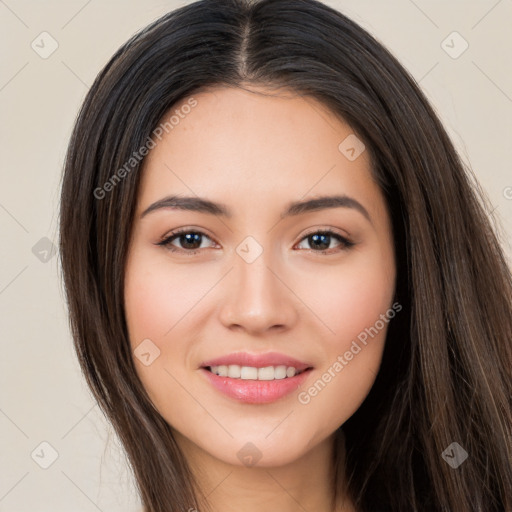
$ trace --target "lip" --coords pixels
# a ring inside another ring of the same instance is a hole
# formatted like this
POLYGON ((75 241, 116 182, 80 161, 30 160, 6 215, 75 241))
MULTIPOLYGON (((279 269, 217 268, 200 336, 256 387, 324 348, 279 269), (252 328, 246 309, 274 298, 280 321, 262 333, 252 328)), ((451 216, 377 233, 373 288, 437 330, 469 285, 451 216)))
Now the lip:
POLYGON ((223 394, 238 401, 250 404, 262 404, 274 402, 288 395, 299 388, 311 373, 311 369, 306 370, 296 376, 282 379, 269 381, 249 380, 238 379, 226 377, 221 377, 202 367, 200 370, 214 387, 223 394))
POLYGON ((204 362, 199 366, 202 368, 223 365, 235 365, 262 368, 270 366, 278 366, 283 365, 287 366, 292 366, 299 371, 303 371, 313 366, 305 362, 302 362, 292 357, 276 352, 271 352, 260 354, 252 354, 245 352, 237 352, 210 360, 204 362))
POLYGON ((238 352, 203 362, 200 368, 201 372, 213 387, 228 397, 247 404, 262 404, 274 402, 288 395, 299 388, 309 376, 313 366, 286 355, 274 352, 262 354, 251 354, 244 352, 238 352), (268 381, 262 381, 249 379, 245 380, 219 376, 209 371, 207 367, 223 365, 249 366, 259 368, 270 366, 292 366, 301 372, 293 377, 268 381))

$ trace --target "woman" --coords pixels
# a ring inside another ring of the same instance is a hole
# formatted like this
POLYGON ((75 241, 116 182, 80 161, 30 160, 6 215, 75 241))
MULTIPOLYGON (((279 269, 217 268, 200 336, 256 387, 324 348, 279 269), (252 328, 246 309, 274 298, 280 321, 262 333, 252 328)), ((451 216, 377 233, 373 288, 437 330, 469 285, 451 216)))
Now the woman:
POLYGON ((131 461, 146 512, 187 510, 444 511, 512 511, 512 347, 512 288, 510 272, 476 186, 423 93, 397 60, 363 29, 338 12, 314 0, 206 1, 192 3, 164 16, 125 43, 101 72, 84 101, 69 147, 61 196, 61 258, 75 346, 87 382, 116 430, 131 461))

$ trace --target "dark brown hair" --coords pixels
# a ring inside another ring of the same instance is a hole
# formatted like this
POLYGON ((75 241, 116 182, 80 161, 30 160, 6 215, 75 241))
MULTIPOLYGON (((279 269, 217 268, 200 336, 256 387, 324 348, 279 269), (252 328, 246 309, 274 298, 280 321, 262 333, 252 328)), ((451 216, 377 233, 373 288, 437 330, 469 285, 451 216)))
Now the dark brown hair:
POLYGON ((145 508, 150 512, 169 512, 201 507, 198 490, 168 425, 153 406, 136 374, 124 317, 123 278, 141 169, 139 162, 103 196, 96 193, 144 144, 161 119, 175 103, 206 87, 258 85, 287 88, 305 97, 315 98, 348 123, 364 142, 371 156, 373 175, 386 198, 393 224, 398 277, 396 296, 404 310, 390 322, 381 369, 368 396, 359 409, 337 432, 339 443, 345 437, 348 488, 360 511, 413 511, 486 512, 512 510, 512 278, 493 227, 486 213, 486 200, 469 169, 461 161, 438 118, 413 78, 378 41, 346 16, 315 0, 204 0, 187 5, 160 18, 124 44, 97 77, 81 108, 68 149, 62 187, 60 229, 60 246, 63 275, 76 351, 87 382, 127 451, 145 508), (454 470, 440 455, 454 441, 470 455, 466 461, 454 470))

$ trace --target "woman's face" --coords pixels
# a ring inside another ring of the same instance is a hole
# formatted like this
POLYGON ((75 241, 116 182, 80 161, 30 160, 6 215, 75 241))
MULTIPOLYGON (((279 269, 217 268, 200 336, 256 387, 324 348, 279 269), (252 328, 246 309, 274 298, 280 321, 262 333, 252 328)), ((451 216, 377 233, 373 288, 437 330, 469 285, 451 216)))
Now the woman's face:
POLYGON ((131 345, 138 374, 153 403, 184 445, 230 464, 272 466, 290 463, 321 444, 356 411, 371 389, 380 365, 388 322, 395 312, 391 309, 395 284, 395 265, 391 225, 384 198, 371 176, 369 155, 348 125, 338 119, 315 100, 292 95, 268 96, 233 88, 218 88, 194 95, 174 107, 164 121, 174 114, 145 159, 125 276, 125 307, 131 345))

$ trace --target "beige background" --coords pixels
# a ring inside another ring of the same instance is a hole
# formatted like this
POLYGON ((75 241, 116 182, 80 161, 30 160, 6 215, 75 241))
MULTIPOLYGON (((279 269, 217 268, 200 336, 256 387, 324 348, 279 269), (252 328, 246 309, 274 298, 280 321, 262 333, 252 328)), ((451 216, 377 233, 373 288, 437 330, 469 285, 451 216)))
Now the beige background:
MULTIPOLYGON (((2 50, 0 77, 1 147, 0 226, 1 230, 0 301, 2 357, 0 361, 0 512, 131 512, 139 509, 135 486, 122 451, 90 395, 79 372, 72 347, 59 277, 58 261, 45 237, 57 244, 59 182, 66 145, 77 110, 96 74, 119 46, 141 27, 185 2, 148 0, 142 1, 57 0, 42 2, 18 0, 0 0, 0 43, 2 50), (31 48, 32 43, 51 49, 49 36, 38 36, 46 30, 58 44, 57 50, 45 60, 31 48)), ((512 254, 512 74, 510 69, 512 0, 413 0, 331 0, 326 3, 338 8, 372 33, 392 51, 419 82, 433 104, 465 160, 471 163, 502 226, 502 240, 509 259, 512 254), (456 59, 444 51, 459 52, 465 42, 458 36, 446 37, 456 30, 470 46, 456 59)))

